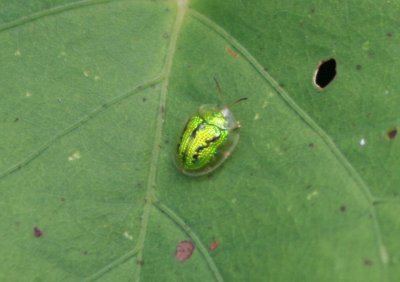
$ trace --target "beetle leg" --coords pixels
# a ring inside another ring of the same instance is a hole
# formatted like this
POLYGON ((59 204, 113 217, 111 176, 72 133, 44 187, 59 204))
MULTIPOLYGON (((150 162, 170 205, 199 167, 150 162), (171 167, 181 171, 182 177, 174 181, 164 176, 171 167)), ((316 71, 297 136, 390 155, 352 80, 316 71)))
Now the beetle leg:
POLYGON ((236 126, 235 125, 234 129, 239 129, 241 126, 239 121, 237 121, 236 126))

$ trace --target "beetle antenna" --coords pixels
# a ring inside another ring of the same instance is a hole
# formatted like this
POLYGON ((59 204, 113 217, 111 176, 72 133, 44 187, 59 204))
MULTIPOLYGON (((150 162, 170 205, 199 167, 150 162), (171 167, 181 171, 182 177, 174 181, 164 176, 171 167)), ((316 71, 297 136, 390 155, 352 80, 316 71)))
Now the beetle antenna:
POLYGON ((220 86, 220 85, 216 77, 214 76, 213 78, 215 82, 216 86, 220 96, 220 100, 223 101, 224 95, 221 87, 220 86))
MULTIPOLYGON (((218 91, 219 92, 221 101, 223 101, 223 95, 224 97, 223 93, 224 94, 216 77, 214 76, 213 78, 216 84, 218 91)), ((240 102, 249 99, 246 97, 242 97, 244 98, 241 98, 230 104, 228 107, 230 107, 240 102)))
POLYGON ((249 99, 246 97, 242 97, 244 98, 241 98, 230 104, 228 107, 231 107, 236 104, 240 102, 249 99))

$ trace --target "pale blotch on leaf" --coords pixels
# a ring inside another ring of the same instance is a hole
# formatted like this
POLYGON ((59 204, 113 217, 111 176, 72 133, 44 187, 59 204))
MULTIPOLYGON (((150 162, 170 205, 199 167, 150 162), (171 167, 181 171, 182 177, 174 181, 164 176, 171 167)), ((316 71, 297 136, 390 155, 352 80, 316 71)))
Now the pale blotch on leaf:
POLYGON ((364 146, 368 143, 367 142, 365 138, 361 138, 359 142, 360 146, 364 146))
POLYGON ((89 77, 90 73, 90 71, 86 70, 84 70, 83 73, 85 77, 89 77))
POLYGON ((66 52, 63 51, 59 53, 58 58, 61 58, 66 57, 67 53, 66 55, 66 52))
POLYGON ((237 200, 238 199, 234 198, 231 200, 232 204, 236 204, 237 200))
POLYGON ((267 107, 268 103, 266 99, 263 103, 262 107, 263 109, 267 107))
POLYGON ((25 96, 29 98, 30 97, 32 96, 32 93, 28 91, 26 91, 25 96))
POLYGON ((258 120, 260 117, 258 113, 256 113, 254 117, 254 120, 258 120))
POLYGON ((283 152, 280 147, 275 147, 274 150, 278 155, 283 155, 283 152))
POLYGON ((313 191, 307 195, 306 199, 308 200, 312 200, 311 199, 316 197, 317 195, 318 197, 319 192, 316 190, 313 191))
POLYGON ((123 235, 126 239, 131 240, 133 240, 133 236, 131 235, 126 231, 124 231, 123 235))
POLYGON ((380 245, 380 254, 381 260, 383 264, 388 264, 389 262, 389 257, 386 247, 384 245, 380 245))
POLYGON ((17 49, 14 53, 14 55, 18 57, 22 55, 21 54, 20 50, 17 49))
POLYGON ((365 51, 368 51, 370 48, 370 42, 369 41, 365 41, 362 45, 362 49, 365 51))
POLYGON ((96 81, 100 80, 100 76, 99 75, 95 75, 94 78, 95 82, 96 81))
POLYGON ((75 151, 75 152, 71 154, 68 158, 69 161, 73 161, 78 160, 81 158, 81 155, 79 151, 75 151))

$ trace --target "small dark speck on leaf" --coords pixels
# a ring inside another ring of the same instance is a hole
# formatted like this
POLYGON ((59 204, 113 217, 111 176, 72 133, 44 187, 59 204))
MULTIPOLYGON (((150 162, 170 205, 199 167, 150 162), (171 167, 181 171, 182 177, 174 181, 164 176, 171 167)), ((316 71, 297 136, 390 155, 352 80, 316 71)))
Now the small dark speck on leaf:
POLYGON ((356 66, 356 70, 361 70, 362 69, 362 65, 358 64, 356 66))
POLYGON ((178 261, 183 262, 189 259, 192 255, 195 249, 195 246, 191 241, 185 240, 183 241, 182 241, 177 245, 176 250, 175 256, 178 261))
POLYGON ((168 39, 169 38, 169 34, 168 33, 164 33, 162 37, 165 39, 168 39))
POLYGON ((34 227, 33 230, 33 235, 36 237, 42 237, 43 235, 43 231, 38 227, 34 227))
POLYGON ((369 259, 364 259, 364 265, 369 267, 373 265, 373 261, 369 259))
POLYGON ((314 148, 315 147, 314 143, 310 143, 307 145, 311 148, 314 148))
POLYGON ((331 83, 336 76, 336 60, 333 58, 320 62, 315 72, 314 77, 314 83, 319 89, 323 89, 331 83))
POLYGON ((311 8, 310 11, 311 14, 314 14, 315 12, 315 8, 311 8))
POLYGON ((19 120, 19 118, 17 116, 14 121, 14 122, 18 122, 19 120))
POLYGON ((147 100, 144 96, 142 99, 143 102, 146 102, 147 100))
POLYGON ((387 132, 387 137, 390 139, 388 140, 392 140, 396 138, 397 134, 397 129, 395 128, 393 129, 392 129, 387 132))
POLYGON ((85 251, 84 250, 83 255, 87 255, 88 253, 89 252, 85 251))
POLYGON ((213 251, 219 247, 220 243, 219 241, 213 241, 209 246, 209 250, 212 251, 213 251))
POLYGON ((346 212, 347 208, 345 205, 341 205, 340 208, 341 213, 342 212, 346 212))
POLYGON ((60 199, 61 202, 64 202, 65 200, 64 196, 63 198, 62 196, 60 199))
POLYGON ((386 33, 387 37, 392 37, 393 36, 392 32, 388 32, 386 33))
POLYGON ((144 265, 144 261, 142 260, 137 260, 136 263, 138 266, 143 266, 144 265))

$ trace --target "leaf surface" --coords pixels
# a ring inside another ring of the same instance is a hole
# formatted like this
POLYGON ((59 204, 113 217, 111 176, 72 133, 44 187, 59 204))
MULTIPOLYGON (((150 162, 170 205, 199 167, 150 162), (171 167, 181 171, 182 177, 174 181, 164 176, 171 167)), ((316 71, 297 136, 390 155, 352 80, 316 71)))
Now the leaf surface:
POLYGON ((398 3, 357 1, 341 5, 315 2, 288 5, 280 1, 206 1, 181 1, 45 1, 23 6, 6 1, 0 15, 0 91, 1 95, 0 190, 2 263, 0 267, 0 280, 19 281, 24 280, 183 281, 394 281, 400 274, 399 264, 400 246, 396 237, 399 231, 399 142, 387 133, 398 128, 399 89, 395 70, 399 68, 399 37, 396 32, 398 3), (171 156, 185 121, 202 104, 230 103, 242 97, 250 99, 231 108, 241 123, 241 139, 233 155, 212 174, 198 178, 183 176, 174 166, 171 156), (329 58, 337 60, 337 78, 321 92, 312 83, 312 77, 318 63, 329 58), (194 253, 183 262, 176 259, 176 247, 184 240, 194 243, 194 253), (224 93, 220 98, 213 77, 218 79, 224 93))

